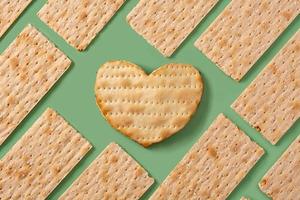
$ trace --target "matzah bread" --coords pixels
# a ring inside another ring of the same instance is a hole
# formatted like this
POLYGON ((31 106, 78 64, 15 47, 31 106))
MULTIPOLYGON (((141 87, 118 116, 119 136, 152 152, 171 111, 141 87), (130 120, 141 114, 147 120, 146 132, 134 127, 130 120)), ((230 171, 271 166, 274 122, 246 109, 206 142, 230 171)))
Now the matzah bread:
POLYGON ((149 200, 166 200, 189 199, 202 199, 225 200, 228 196, 247 174, 264 153, 264 150, 255 143, 222 114, 220 114, 214 122, 185 156, 160 186, 149 200))
POLYGON ((238 113, 255 128, 269 141, 273 144, 276 144, 279 140, 296 121, 300 116, 300 30, 294 36, 257 77, 245 90, 232 105, 232 108, 238 113))
POLYGON ((46 23, 49 26, 63 38, 72 46, 78 50, 84 50, 104 27, 114 15, 126 0, 48 0, 48 3, 39 11, 38 15, 42 21, 46 23))
POLYGON ((73 128, 60 116, 54 111, 48 108, 37 121, 33 125, 0 161, 0 199, 11 199, 15 200, 24 199, 45 199, 51 192, 72 169, 90 149, 91 145, 73 128))
POLYGON ((127 17, 127 20, 130 25, 135 31, 146 39, 149 43, 160 51, 160 53, 167 57, 171 56, 173 53, 188 36, 219 0, 146 0, 140 0, 136 7, 131 11, 127 17))
POLYGON ((112 126, 127 136, 144 146, 148 146, 161 141, 171 136, 184 127, 196 110, 201 98, 203 87, 202 79, 199 73, 193 66, 186 64, 167 64, 157 69, 148 76, 138 65, 125 61, 112 61, 104 64, 98 71, 95 86, 96 101, 103 115, 112 126))
POLYGON ((0 39, 3 35, 14 22, 24 10, 31 2, 33 0, 0 0, 0 39))
POLYGON ((300 191, 300 135, 290 146, 263 178, 259 184, 260 189, 270 197, 275 200, 294 200, 299 199, 300 191))
POLYGON ((155 181, 147 175, 148 174, 140 165, 115 143, 112 143, 104 150, 70 187, 58 200, 80 200, 85 199, 102 200, 106 199, 108 200, 112 199, 125 200, 136 200, 140 198, 153 183, 155 181))
POLYGON ((0 92, 0 146, 4 141, 33 108, 70 66, 71 62, 66 56, 51 43, 38 31, 29 24, 0 56, 0 83, 1 87, 0 92))
POLYGON ((279 36, 297 16, 300 12, 300 0, 261 0, 257 1, 249 0, 235 0, 230 2, 223 12, 219 16, 200 37, 195 43, 195 46, 217 65, 226 74, 236 80, 240 80, 279 36))

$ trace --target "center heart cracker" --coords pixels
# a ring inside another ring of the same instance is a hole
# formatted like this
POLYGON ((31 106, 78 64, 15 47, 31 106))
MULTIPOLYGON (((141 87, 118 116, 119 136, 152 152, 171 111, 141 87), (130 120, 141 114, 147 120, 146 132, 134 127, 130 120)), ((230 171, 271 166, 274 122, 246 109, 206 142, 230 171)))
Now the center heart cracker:
POLYGON ((168 64, 162 66, 148 75, 138 66, 132 63, 125 61, 112 61, 104 64, 98 71, 95 86, 96 101, 103 115, 110 124, 116 129, 137 142, 146 147, 163 140, 174 134, 185 126, 195 111, 201 99, 203 89, 203 85, 200 73, 191 65, 185 64, 168 64))

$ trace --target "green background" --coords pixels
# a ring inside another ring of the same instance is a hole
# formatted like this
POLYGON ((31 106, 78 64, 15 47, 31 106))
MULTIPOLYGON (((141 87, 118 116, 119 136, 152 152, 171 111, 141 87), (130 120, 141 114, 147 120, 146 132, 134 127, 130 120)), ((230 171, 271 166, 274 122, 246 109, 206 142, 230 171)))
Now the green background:
POLYGON ((36 14, 47 0, 34 0, 22 15, 0 40, 0 53, 7 47, 29 22, 37 28, 51 41, 55 43, 73 62, 72 66, 50 91, 32 111, 0 148, 1 158, 16 142, 45 110, 48 106, 55 109, 95 146, 52 193, 48 199, 57 199, 109 143, 113 141, 119 144, 143 166, 155 179, 155 183, 145 195, 143 199, 148 199, 158 186, 208 127, 218 114, 222 112, 242 129, 250 137, 265 149, 265 154, 247 176, 230 195, 228 199, 240 199, 242 195, 256 199, 269 199, 258 189, 258 183, 262 177, 288 146, 300 133, 300 126, 299 119, 279 142, 276 146, 272 145, 259 134, 256 130, 252 128, 236 113, 229 107, 244 89, 257 75, 300 27, 299 16, 276 41, 253 67, 240 83, 235 81, 228 77, 207 58, 193 46, 194 42, 209 25, 220 13, 229 2, 228 0, 221 0, 210 13, 197 27, 194 31, 177 50, 171 58, 165 58, 154 48, 132 30, 126 21, 126 16, 139 0, 128 0, 111 21, 84 52, 79 52, 70 46, 59 36, 38 18, 36 14), (183 130, 163 142, 146 149, 119 133, 110 126, 101 115, 96 105, 93 91, 96 73, 100 65, 107 61, 118 59, 128 60, 141 66, 149 73, 163 64, 174 62, 191 64, 198 68, 204 78, 205 90, 199 108, 192 119, 183 130))

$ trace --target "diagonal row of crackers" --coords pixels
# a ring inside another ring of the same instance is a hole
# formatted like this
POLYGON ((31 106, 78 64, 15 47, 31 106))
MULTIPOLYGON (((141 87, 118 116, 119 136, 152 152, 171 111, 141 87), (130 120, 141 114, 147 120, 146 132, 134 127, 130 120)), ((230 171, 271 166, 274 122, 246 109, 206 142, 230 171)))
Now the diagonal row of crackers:
MULTIPOLYGON (((0 161, 0 199, 45 199, 56 187, 62 180, 75 166, 92 147, 90 143, 85 139, 60 116, 53 109, 47 109, 42 115, 24 135, 0 161)), ((116 144, 112 143, 102 152, 70 188, 59 199, 139 199, 153 183, 154 181, 140 165, 116 144)))
POLYGON ((159 1, 155 0, 140 0, 134 9, 127 15, 127 21, 134 30, 143 37, 162 54, 167 57, 171 56, 174 52, 208 13, 219 0, 163 0, 159 1))
POLYGON ((2 54, 0 56, 0 83, 1 87, 0 94, 0 146, 4 141, 33 108, 50 89, 69 67, 71 62, 67 57, 50 42, 37 30, 33 26, 29 25, 24 28, 24 29, 2 54))
MULTIPOLYGON (((45 199, 51 192, 92 147, 84 138, 53 110, 48 109, 7 154, 0 162, 0 199, 45 199)), ((225 199, 243 179, 263 154, 263 149, 253 142, 229 120, 222 113, 176 167, 150 199, 192 199, 196 198, 215 199, 225 199)), ((300 3, 287 0, 256 2, 233 1, 195 44, 200 49, 217 64, 227 74, 235 79, 240 80, 272 43, 299 13, 300 3), (242 40, 231 40, 233 36, 228 30, 233 27, 236 31, 234 37, 240 37, 242 40), (247 25, 249 27, 246 38, 239 30, 247 25), (239 9, 245 10, 244 15, 237 13, 239 9), (269 17, 273 19, 272 23, 265 19, 269 17), (246 24, 250 19, 255 23, 246 24)), ((24 30, 0 57, 0 82, 3 87, 0 92, 0 144, 4 141, 34 106, 39 101, 71 64, 70 60, 33 27, 29 25, 24 30)), ((264 135, 270 141, 275 144, 300 116, 300 32, 298 32, 236 101, 232 107, 264 135), (273 98, 260 98, 269 94, 273 98)), ((147 172, 117 145, 112 142, 59 199, 139 199, 153 183, 147 172)), ((207 2, 197 1, 165 1, 159 2, 142 0, 128 16, 129 23, 138 33, 142 35, 165 56, 170 56, 215 4, 216 0, 207 2), (169 20, 177 22, 171 24, 169 20)), ((73 46, 83 51, 125 1, 67 1, 63 2, 54 0, 47 3, 39 13, 40 18, 47 23, 73 46)), ((299 136, 261 181, 260 188, 274 199, 295 199, 299 193, 298 185, 299 155, 299 136)), ((31 1, 15 5, 17 9, 13 13, 11 1, 3 1, 8 9, 0 14, 0 37, 31 1), (2 14, 7 13, 9 17, 4 22, 2 14)), ((110 90, 120 87, 130 90, 132 84, 115 82, 111 87, 102 81, 95 90, 110 90)), ((145 76, 144 72, 131 63, 113 63, 108 70, 120 65, 126 65, 126 69, 133 66, 133 77, 145 76)), ((152 143, 153 137, 135 139, 146 146, 152 143)), ((171 77, 175 73, 170 66, 164 66, 171 77)), ((166 76, 165 72, 158 70, 152 75, 166 76)), ((105 115, 115 112, 104 107, 105 115)), ((195 92, 202 93, 202 86, 198 85, 195 92)), ((105 103, 121 100, 106 98, 105 103)), ((154 137, 154 142, 161 140, 154 137)), ((101 78, 105 77, 105 70, 101 78)), ((170 135, 172 131, 165 134, 170 135)))
POLYGON ((255 143, 222 114, 221 113, 199 140, 184 157, 156 191, 150 199, 152 200, 173 199, 212 199, 217 200, 226 199, 228 196, 247 174, 264 153, 264 150, 255 143))
POLYGON ((300 2, 297 0, 265 0, 261 1, 245 0, 235 0, 230 2, 226 8, 200 37, 195 43, 195 46, 216 64, 226 74, 236 80, 240 80, 277 38, 300 13, 300 2))
POLYGON ((93 162, 80 176, 71 186, 59 199, 62 200, 74 200, 91 199, 95 200, 97 199, 101 200, 106 199, 123 199, 138 200, 148 189, 152 185, 154 181, 142 167, 115 143, 111 143, 93 162))
POLYGON ((38 15, 42 21, 46 23, 49 26, 68 42, 70 45, 79 50, 85 50, 89 44, 103 28, 113 16, 122 5, 126 1, 124 0, 57 0, 49 0, 45 6, 39 11, 38 15))
POLYGON ((86 140, 60 116, 54 111, 48 108, 42 115, 24 135, 0 161, 0 199, 45 199, 72 169, 92 147, 87 140, 86 140))
POLYGON ((0 38, 14 22, 25 9, 31 2, 33 0, 1 0, 0 3, 0 38))
POLYGON ((286 132, 300 117, 300 31, 298 31, 285 46, 256 78, 245 90, 232 105, 232 108, 261 133, 269 141, 273 144, 276 144, 279 140, 286 132))

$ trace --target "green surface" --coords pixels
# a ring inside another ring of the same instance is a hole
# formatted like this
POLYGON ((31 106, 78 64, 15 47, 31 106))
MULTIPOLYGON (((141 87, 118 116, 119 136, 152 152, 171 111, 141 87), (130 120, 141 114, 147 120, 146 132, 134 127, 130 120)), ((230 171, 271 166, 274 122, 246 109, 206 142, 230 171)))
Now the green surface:
POLYGON ((257 185, 261 178, 288 146, 300 133, 299 119, 295 124, 279 142, 276 146, 272 145, 261 136, 256 130, 252 128, 236 113, 229 107, 232 103, 244 89, 256 76, 300 27, 299 15, 285 32, 284 32, 244 78, 240 83, 229 78, 193 46, 194 42, 223 9, 228 4, 229 0, 221 0, 171 58, 165 58, 129 27, 125 20, 126 16, 138 1, 134 0, 128 0, 117 14, 84 52, 79 52, 70 46, 44 23, 40 21, 36 14, 47 0, 35 0, 0 40, 0 53, 4 50, 29 22, 36 27, 62 50, 73 62, 70 70, 66 73, 12 134, 0 148, 1 157, 7 152, 45 110, 48 106, 56 110, 93 144, 94 148, 51 194, 49 199, 57 199, 109 143, 114 141, 119 144, 142 165, 155 178, 156 182, 146 194, 143 199, 147 199, 181 159, 188 150, 208 127, 218 114, 222 112, 242 129, 248 135, 261 146, 265 149, 266 153, 241 183, 232 193, 228 199, 239 199, 244 195, 253 199, 263 200, 268 198, 259 189, 257 185), (192 64, 198 68, 204 79, 205 89, 201 104, 193 118, 184 129, 165 141, 146 149, 119 133, 109 125, 101 115, 96 105, 93 90, 96 73, 100 65, 107 60, 125 59, 140 65, 149 73, 161 65, 172 62, 192 64))

